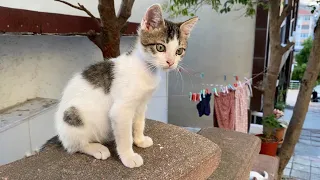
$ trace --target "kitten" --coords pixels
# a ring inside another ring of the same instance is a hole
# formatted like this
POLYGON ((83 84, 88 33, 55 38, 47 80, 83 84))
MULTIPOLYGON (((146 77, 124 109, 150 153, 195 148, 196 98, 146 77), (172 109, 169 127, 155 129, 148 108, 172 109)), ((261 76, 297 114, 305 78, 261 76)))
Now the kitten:
POLYGON ((161 69, 166 71, 176 69, 178 65, 185 53, 189 36, 198 19, 197 17, 192 18, 184 22, 178 23, 174 23, 163 19, 160 4, 155 4, 148 8, 142 20, 141 25, 138 31, 138 38, 134 49, 130 53, 123 54, 116 58, 94 64, 88 67, 83 71, 74 75, 65 88, 55 116, 56 129, 60 140, 64 148, 70 153, 79 152, 87 154, 99 159, 107 159, 110 155, 108 148, 101 144, 107 141, 115 140, 117 148, 117 152, 123 164, 127 167, 132 168, 142 166, 143 160, 141 156, 133 151, 132 144, 142 148, 146 148, 153 145, 153 140, 149 137, 144 135, 145 117, 148 102, 152 96, 158 85, 160 80, 159 72, 161 69))

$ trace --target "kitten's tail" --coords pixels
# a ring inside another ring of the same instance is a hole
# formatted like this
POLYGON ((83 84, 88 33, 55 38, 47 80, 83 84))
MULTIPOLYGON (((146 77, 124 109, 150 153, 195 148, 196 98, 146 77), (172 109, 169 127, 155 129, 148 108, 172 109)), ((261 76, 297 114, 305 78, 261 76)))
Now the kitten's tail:
POLYGON ((42 151, 47 147, 50 146, 62 147, 62 145, 61 141, 60 141, 58 136, 57 135, 55 136, 50 139, 44 144, 42 145, 39 151, 41 152, 42 151))

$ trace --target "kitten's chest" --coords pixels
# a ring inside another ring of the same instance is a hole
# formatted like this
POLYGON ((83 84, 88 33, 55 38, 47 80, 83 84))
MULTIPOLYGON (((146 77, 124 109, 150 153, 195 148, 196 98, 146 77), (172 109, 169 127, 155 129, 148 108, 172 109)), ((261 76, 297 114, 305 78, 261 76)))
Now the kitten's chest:
POLYGON ((149 75, 141 73, 142 74, 137 74, 131 82, 132 88, 138 91, 148 93, 153 93, 157 88, 159 84, 161 79, 160 76, 154 75, 149 75))

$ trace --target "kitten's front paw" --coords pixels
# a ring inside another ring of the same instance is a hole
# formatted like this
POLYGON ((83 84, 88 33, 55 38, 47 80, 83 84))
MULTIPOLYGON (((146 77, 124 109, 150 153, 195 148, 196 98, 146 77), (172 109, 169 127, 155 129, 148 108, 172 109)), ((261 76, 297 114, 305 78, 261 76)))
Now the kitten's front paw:
POLYGON ((132 153, 134 154, 124 155, 120 156, 120 158, 122 162, 125 166, 129 168, 140 167, 142 164, 143 166, 143 161, 142 157, 138 154, 136 153, 132 153))
POLYGON ((146 148, 151 146, 153 145, 153 141, 150 137, 146 136, 143 136, 145 137, 141 140, 136 140, 134 141, 135 145, 142 148, 146 148))

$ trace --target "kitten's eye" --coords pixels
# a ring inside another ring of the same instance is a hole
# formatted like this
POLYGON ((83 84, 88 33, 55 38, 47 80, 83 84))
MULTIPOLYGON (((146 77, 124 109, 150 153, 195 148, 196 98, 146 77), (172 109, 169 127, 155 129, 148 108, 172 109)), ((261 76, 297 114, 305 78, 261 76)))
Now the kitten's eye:
POLYGON ((165 46, 161 44, 157 44, 156 47, 157 51, 162 52, 164 52, 166 50, 165 46))
POLYGON ((182 55, 182 54, 184 50, 184 48, 179 48, 178 50, 177 48, 176 55, 182 55))

